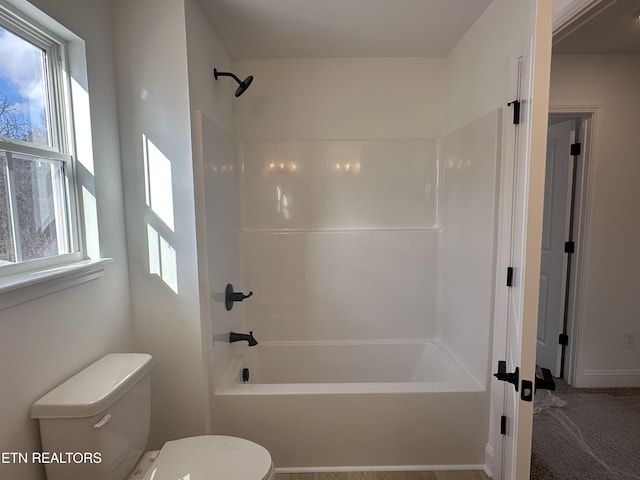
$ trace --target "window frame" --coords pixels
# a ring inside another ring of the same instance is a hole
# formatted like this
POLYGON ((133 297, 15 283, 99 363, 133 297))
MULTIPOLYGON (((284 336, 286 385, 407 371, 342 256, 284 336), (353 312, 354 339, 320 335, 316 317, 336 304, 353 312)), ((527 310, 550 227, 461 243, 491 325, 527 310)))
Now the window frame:
POLYGON ((32 18, 0 0, 0 26, 46 52, 46 60, 43 64, 46 83, 47 120, 49 129, 50 146, 41 145, 0 136, 0 150, 20 154, 30 155, 63 162, 65 201, 67 214, 66 227, 70 254, 66 253, 10 264, 0 265, 0 278, 23 274, 81 262, 87 259, 84 230, 81 214, 80 187, 76 174, 75 149, 69 69, 67 58, 67 42, 56 35, 32 18))

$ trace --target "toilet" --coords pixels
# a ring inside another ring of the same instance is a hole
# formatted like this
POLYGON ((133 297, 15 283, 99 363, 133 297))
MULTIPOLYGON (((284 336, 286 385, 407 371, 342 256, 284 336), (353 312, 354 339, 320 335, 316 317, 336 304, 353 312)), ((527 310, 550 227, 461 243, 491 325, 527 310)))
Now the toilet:
POLYGON ((31 410, 31 417, 39 421, 42 446, 38 461, 45 464, 47 480, 271 480, 275 477, 273 464, 269 452, 259 444, 240 438, 217 435, 197 436, 166 442, 160 451, 145 452, 149 432, 151 396, 150 385, 151 356, 146 354, 123 353, 107 355, 75 375, 35 402, 31 410))

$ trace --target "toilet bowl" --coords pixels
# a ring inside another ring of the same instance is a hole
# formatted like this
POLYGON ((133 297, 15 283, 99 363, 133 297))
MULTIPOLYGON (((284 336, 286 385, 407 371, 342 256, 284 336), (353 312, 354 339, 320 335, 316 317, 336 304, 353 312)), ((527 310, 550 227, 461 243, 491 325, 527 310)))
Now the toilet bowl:
POLYGON ((34 403, 31 410, 31 417, 39 420, 42 448, 47 480, 149 480, 272 480, 275 475, 270 453, 263 447, 246 439, 219 435, 196 436, 166 442, 160 451, 145 452, 150 426, 150 384, 151 356, 146 354, 110 354, 92 364, 57 387, 34 403))

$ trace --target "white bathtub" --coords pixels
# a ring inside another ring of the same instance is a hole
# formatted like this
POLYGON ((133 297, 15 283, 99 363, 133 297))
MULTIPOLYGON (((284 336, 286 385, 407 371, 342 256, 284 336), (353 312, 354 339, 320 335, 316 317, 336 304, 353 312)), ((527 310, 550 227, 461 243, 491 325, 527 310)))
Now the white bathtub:
POLYGON ((241 436, 263 444, 271 453, 276 467, 282 471, 318 471, 372 469, 482 469, 485 451, 489 397, 482 383, 472 377, 440 343, 427 341, 395 341, 389 342, 274 343, 264 342, 255 347, 240 346, 223 380, 215 391, 213 406, 213 433, 241 436), (249 368, 249 383, 243 383, 241 373, 243 368, 249 368))
POLYGON ((408 392, 446 392, 481 391, 485 388, 466 371, 440 343, 424 341, 388 341, 386 342, 266 342, 251 348, 242 348, 237 354, 216 393, 221 395, 238 394, 310 394, 408 392), (249 371, 249 382, 243 382, 241 371, 247 367, 249 371))

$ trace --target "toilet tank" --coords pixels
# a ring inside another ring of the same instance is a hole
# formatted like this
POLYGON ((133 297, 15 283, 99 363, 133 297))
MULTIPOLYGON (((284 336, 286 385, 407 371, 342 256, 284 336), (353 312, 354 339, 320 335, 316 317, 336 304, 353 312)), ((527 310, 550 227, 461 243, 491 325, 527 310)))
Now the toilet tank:
POLYGON ((48 480, 125 480, 146 448, 150 424, 150 373, 152 358, 147 354, 125 353, 107 355, 75 375, 38 400, 31 408, 31 417, 39 421, 42 449, 42 455, 34 460, 44 463, 48 480))

